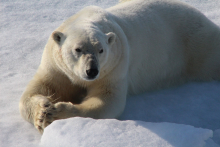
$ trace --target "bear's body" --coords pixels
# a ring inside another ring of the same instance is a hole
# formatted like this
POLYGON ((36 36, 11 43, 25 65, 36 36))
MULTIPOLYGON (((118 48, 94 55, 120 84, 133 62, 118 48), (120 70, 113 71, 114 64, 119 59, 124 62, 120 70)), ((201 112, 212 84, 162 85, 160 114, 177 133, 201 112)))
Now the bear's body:
POLYGON ((130 62, 128 72, 129 90, 127 91, 131 94, 138 93, 163 87, 184 82, 194 79, 200 79, 207 80, 211 78, 215 78, 219 79, 220 58, 220 34, 219 27, 214 24, 197 10, 183 3, 174 1, 161 1, 149 0, 147 1, 132 1, 121 6, 121 5, 108 9, 113 15, 114 15, 121 20, 117 22, 123 30, 126 36, 129 47, 129 54, 130 62))
POLYGON ((59 27, 54 32, 50 37, 44 51, 41 63, 36 74, 23 93, 20 103, 20 110, 23 117, 28 121, 33 123, 40 132, 54 120, 59 119, 77 116, 99 118, 113 118, 117 117, 122 113, 125 106, 126 96, 175 85, 194 80, 202 80, 206 81, 214 79, 219 81, 220 77, 220 28, 213 23, 197 10, 183 3, 171 0, 136 0, 117 5, 105 10, 94 6, 85 8, 67 20, 59 27))

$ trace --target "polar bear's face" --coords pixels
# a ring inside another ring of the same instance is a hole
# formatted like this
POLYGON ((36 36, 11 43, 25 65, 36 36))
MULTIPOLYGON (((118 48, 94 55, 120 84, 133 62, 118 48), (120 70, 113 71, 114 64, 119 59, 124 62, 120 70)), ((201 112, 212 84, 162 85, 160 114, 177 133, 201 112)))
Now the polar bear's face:
POLYGON ((60 32, 55 31, 53 34, 53 38, 55 41, 60 47, 59 49, 62 55, 62 59, 64 63, 70 72, 72 72, 77 76, 84 80, 89 81, 95 80, 99 77, 100 73, 108 60, 110 47, 115 41, 115 34, 111 32, 106 34, 105 34, 101 32, 94 32, 86 33, 85 30, 78 30, 73 32, 69 32, 65 34, 60 32))

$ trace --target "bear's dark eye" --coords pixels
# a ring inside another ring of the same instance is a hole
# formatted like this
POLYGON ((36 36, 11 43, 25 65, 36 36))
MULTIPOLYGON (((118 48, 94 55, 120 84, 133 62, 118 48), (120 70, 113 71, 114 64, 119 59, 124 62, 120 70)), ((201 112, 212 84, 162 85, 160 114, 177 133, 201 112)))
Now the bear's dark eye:
POLYGON ((78 48, 74 50, 77 52, 81 52, 81 49, 78 48))
POLYGON ((100 54, 103 53, 103 49, 102 48, 99 52, 100 54))

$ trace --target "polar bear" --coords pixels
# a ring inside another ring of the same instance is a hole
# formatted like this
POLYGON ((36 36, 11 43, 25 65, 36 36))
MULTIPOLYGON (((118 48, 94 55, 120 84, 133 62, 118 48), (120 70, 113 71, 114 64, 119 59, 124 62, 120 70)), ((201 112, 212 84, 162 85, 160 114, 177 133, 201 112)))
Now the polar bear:
POLYGON ((35 75, 28 85, 21 98, 19 106, 21 115, 28 121, 32 123, 42 133, 45 127, 55 120, 78 116, 82 117, 103 118, 118 118, 124 109, 127 96, 167 87, 181 84, 188 81, 197 80, 207 81, 220 79, 220 28, 208 19, 196 9, 182 2, 171 0, 136 0, 122 3, 110 8, 104 9, 94 6, 87 7, 77 13, 68 19, 51 34, 43 52, 41 63, 35 75))

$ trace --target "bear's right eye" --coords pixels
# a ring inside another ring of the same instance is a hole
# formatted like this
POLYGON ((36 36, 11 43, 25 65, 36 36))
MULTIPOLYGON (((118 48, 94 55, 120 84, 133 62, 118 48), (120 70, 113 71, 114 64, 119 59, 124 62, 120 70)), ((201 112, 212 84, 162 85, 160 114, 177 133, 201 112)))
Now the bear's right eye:
POLYGON ((81 49, 78 48, 74 50, 77 52, 81 52, 81 49))

